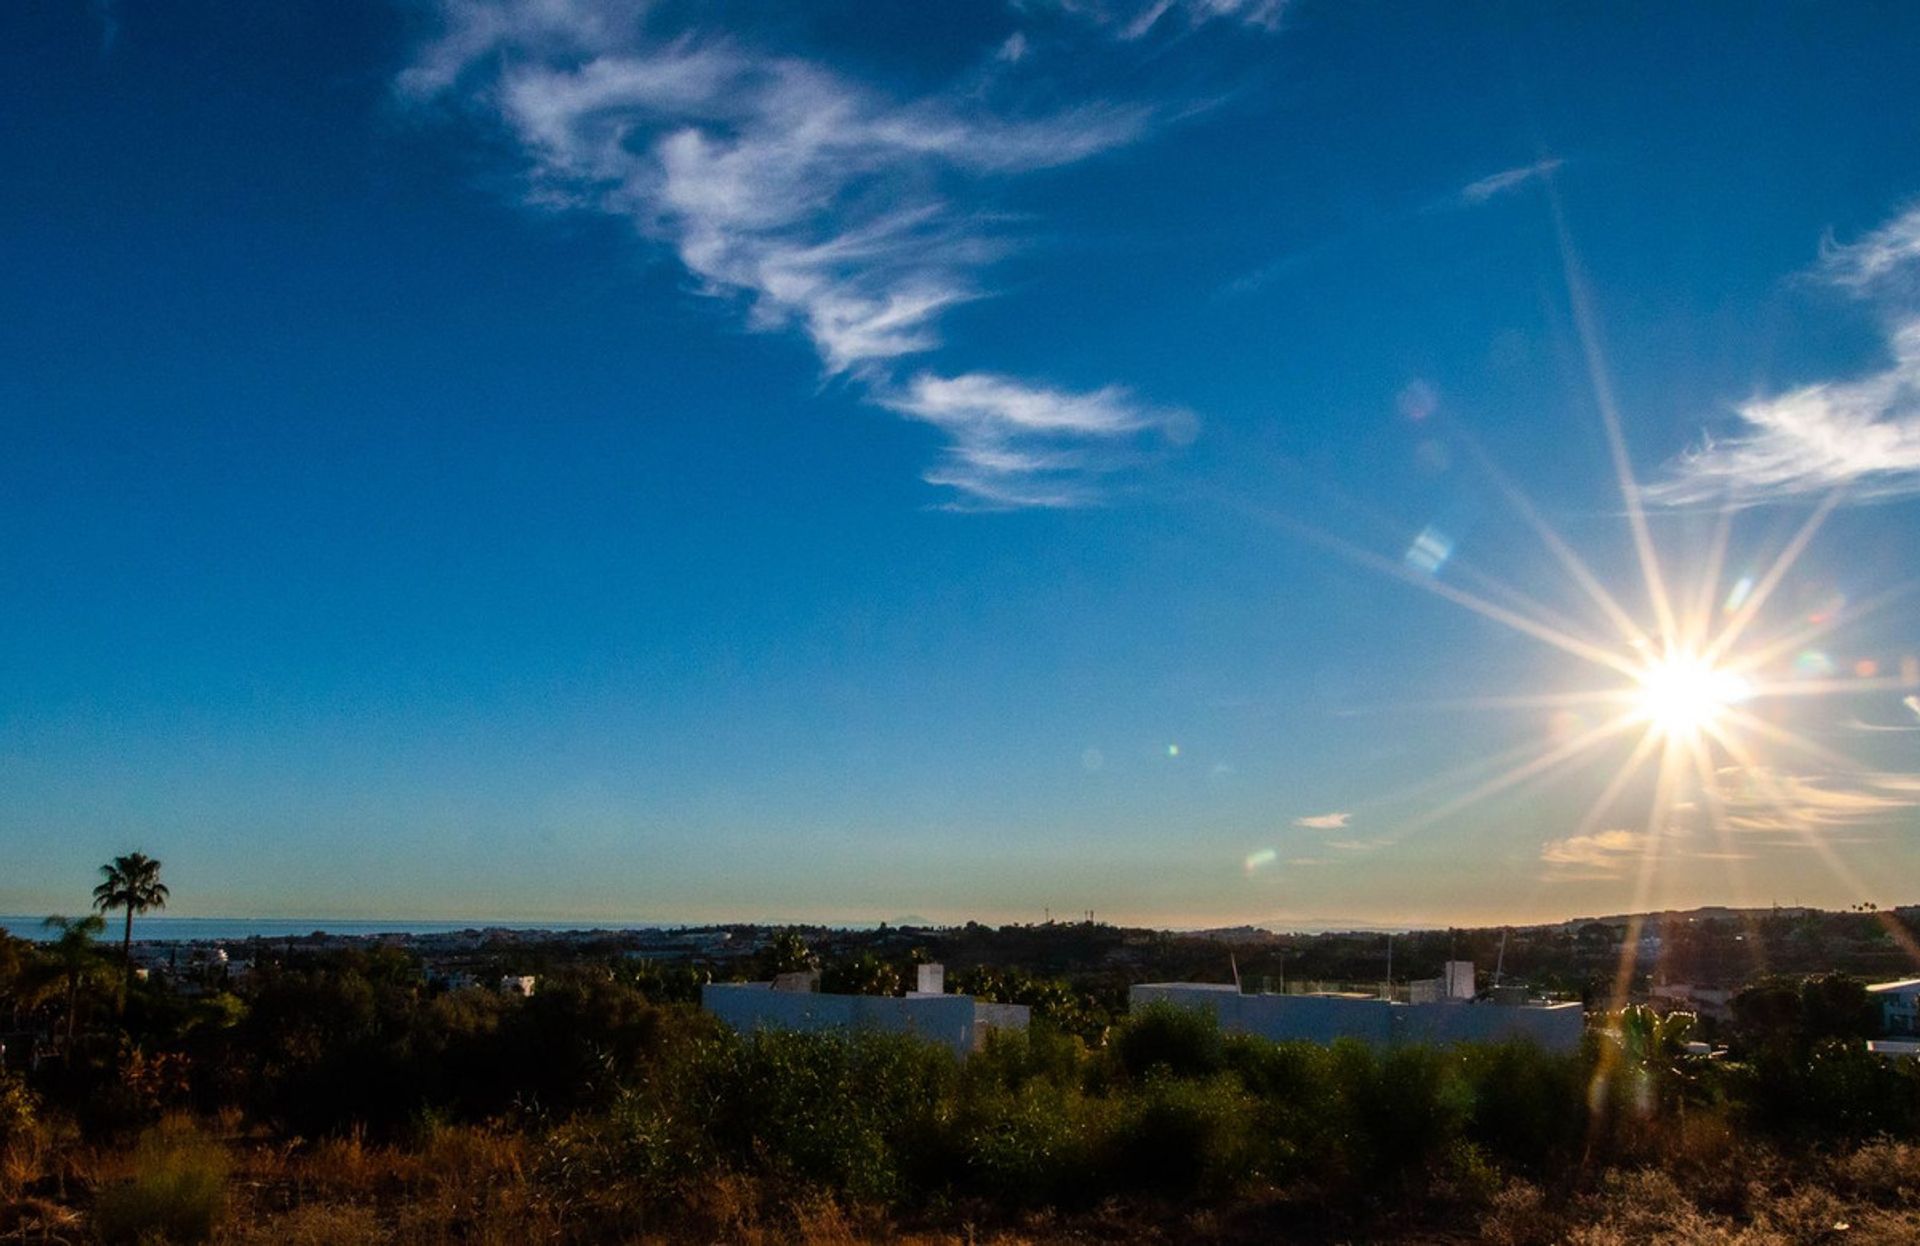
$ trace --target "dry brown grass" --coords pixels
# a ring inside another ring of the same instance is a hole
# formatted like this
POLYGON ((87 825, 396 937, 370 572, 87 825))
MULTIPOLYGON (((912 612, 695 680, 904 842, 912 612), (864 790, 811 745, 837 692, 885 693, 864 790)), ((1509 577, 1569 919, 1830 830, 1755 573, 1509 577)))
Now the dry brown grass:
MULTIPOLYGON (((488 1127, 434 1127, 404 1146, 373 1145, 359 1135, 302 1145, 277 1144, 239 1133, 237 1120, 206 1122, 171 1121, 155 1135, 170 1147, 217 1148, 227 1157, 226 1216, 212 1240, 232 1246, 320 1246, 623 1242, 632 1243, 726 1242, 749 1246, 1023 1246, 1045 1242, 1247 1242, 1272 1239, 1276 1222, 1247 1207, 1142 1209, 1122 1202, 1075 1214, 1036 1212, 1022 1219, 986 1214, 987 1226, 974 1225, 966 1209, 933 1210, 903 1222, 883 1211, 732 1173, 714 1172, 663 1192, 614 1175, 596 1177, 587 1193, 560 1189, 536 1160, 540 1138, 488 1127)), ((1480 1240, 1499 1246, 1616 1246, 1653 1241, 1728 1246, 1834 1242, 1883 1244, 1920 1242, 1920 1146, 1880 1141, 1828 1158, 1785 1159, 1762 1147, 1739 1147, 1703 1128, 1698 1144, 1665 1167, 1615 1170, 1560 1192, 1513 1180, 1484 1195, 1476 1233, 1459 1208, 1415 1207, 1410 1218, 1364 1232, 1326 1228, 1333 1239, 1393 1241, 1480 1240)), ((73 1136, 45 1133, 0 1155, 0 1241, 92 1241, 87 1211, 103 1190, 128 1187, 158 1151, 85 1147, 73 1136)))

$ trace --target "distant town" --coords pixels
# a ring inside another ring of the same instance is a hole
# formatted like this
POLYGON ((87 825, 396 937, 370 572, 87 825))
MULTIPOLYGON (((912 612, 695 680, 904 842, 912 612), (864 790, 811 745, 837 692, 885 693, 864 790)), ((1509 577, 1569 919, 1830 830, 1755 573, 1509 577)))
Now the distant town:
POLYGON ((1802 906, 1724 907, 1579 917, 1548 925, 1282 934, 1252 925, 1177 932, 1080 920, 992 926, 879 925, 869 928, 741 923, 669 927, 552 929, 491 926, 420 933, 328 933, 233 939, 135 938, 131 952, 136 970, 189 996, 239 985, 257 968, 348 950, 393 949, 413 958, 425 986, 446 991, 476 986, 524 990, 556 971, 602 962, 692 1003, 703 984, 751 981, 767 967, 770 949, 782 935, 800 938, 826 970, 827 987, 852 984, 856 994, 904 993, 900 977, 871 979, 876 965, 939 962, 952 988, 1007 1003, 1038 994, 1038 982, 1069 1001, 1077 1028, 1100 1027, 1125 1012, 1132 987, 1147 982, 1234 983, 1250 994, 1360 994, 1409 1003, 1456 964, 1473 965, 1469 995, 1608 1007, 1631 1001, 1695 1013, 1707 1034, 1731 1016, 1731 1000, 1741 987, 1773 975, 1841 973, 1875 983, 1911 975, 1920 945, 1920 904, 1884 909, 1863 905, 1839 912, 1802 906), (862 965, 868 977, 851 982, 848 970, 862 965))

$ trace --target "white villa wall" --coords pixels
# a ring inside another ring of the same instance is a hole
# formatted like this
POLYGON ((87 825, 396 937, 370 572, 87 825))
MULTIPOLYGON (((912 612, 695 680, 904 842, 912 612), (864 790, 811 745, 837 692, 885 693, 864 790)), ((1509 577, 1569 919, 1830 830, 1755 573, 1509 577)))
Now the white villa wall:
POLYGON ((1458 1002, 1395 1008, 1396 1041, 1437 1045, 1465 1042, 1486 1043, 1528 1038, 1544 1049, 1563 1052, 1578 1049, 1584 1029, 1584 1008, 1578 1003, 1515 1005, 1458 1002))
POLYGON ((1229 985, 1161 983, 1135 985, 1130 992, 1131 1008, 1159 1000, 1213 1012, 1224 1032, 1252 1034, 1277 1041, 1300 1040, 1327 1043, 1346 1036, 1378 1046, 1406 1043, 1498 1042, 1511 1038, 1528 1038, 1547 1050, 1570 1051, 1578 1047, 1584 1027, 1584 1012, 1579 1004, 1509 1006, 1463 1002, 1399 1004, 1384 1000, 1343 996, 1241 994, 1229 985))

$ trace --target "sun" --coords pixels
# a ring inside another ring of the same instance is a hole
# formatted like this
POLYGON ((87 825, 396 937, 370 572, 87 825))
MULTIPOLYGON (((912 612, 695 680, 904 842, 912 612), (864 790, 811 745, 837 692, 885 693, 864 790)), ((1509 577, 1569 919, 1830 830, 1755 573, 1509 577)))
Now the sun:
POLYGON ((1670 739, 1690 739, 1713 727, 1730 707, 1747 698, 1753 689, 1743 677, 1694 652, 1681 650, 1649 663, 1639 672, 1635 700, 1637 716, 1653 730, 1670 739))

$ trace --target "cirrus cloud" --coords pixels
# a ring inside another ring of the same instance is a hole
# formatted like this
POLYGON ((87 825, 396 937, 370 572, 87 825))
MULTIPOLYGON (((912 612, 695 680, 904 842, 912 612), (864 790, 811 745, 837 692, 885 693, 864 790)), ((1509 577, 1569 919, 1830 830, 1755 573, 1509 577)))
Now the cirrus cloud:
POLYGON ((1735 409, 1743 427, 1720 440, 1709 435, 1670 466, 1667 477, 1645 488, 1648 499, 1675 506, 1725 499, 1737 504, 1753 504, 1844 488, 1856 499, 1920 493, 1920 314, 1913 302, 1920 272, 1920 207, 1913 208, 1853 245, 1828 245, 1814 276, 1822 281, 1883 304, 1888 363, 1879 369, 1854 378, 1822 381, 1746 401, 1735 409))
POLYGON ((507 134, 521 158, 524 199, 542 209, 596 212, 629 221, 642 236, 670 249, 703 294, 740 303, 750 328, 803 333, 829 376, 849 379, 876 404, 944 430, 951 440, 943 461, 924 478, 954 491, 965 509, 1082 506, 1099 499, 1099 479, 1138 460, 1141 436, 1190 428, 1191 417, 1150 407, 1116 385, 1076 391, 981 371, 899 378, 899 361, 940 347, 939 322, 946 311, 989 294, 983 274, 1012 247, 983 201, 1007 179, 1088 159, 1136 140, 1159 119, 1152 106, 1093 100, 1035 109, 981 86, 1022 58, 983 52, 987 77, 915 98, 898 99, 825 62, 756 47, 732 34, 692 28, 659 29, 649 5, 578 0, 442 0, 440 30, 396 81, 401 97, 419 107, 445 101, 507 134))

